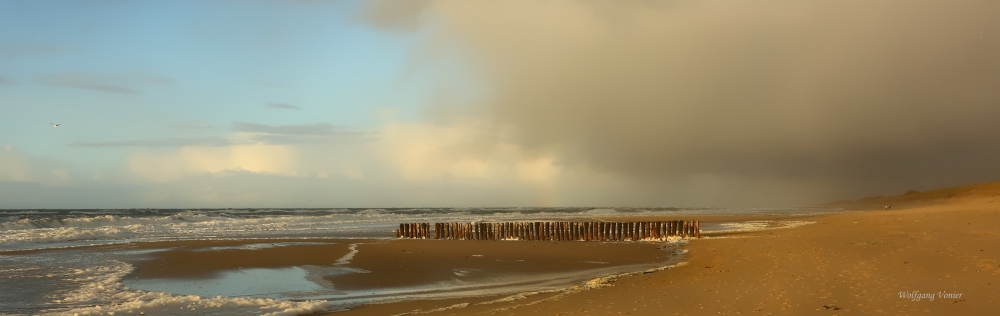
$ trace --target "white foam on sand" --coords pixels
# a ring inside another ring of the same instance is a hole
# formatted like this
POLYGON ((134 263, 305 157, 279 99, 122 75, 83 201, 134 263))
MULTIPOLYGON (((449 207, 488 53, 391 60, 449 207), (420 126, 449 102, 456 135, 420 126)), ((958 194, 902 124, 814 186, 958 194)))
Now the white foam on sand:
POLYGON ((408 315, 425 314, 429 313, 438 312, 454 309, 467 307, 470 304, 466 303, 459 303, 461 304, 456 304, 449 306, 438 308, 427 310, 426 311, 418 309, 413 311, 392 315, 393 316, 403 316, 408 315))
POLYGON ((359 251, 357 248, 358 244, 359 243, 349 244, 349 253, 348 253, 342 257, 340 259, 336 260, 335 265, 340 266, 349 264, 353 258, 359 251))
POLYGON ((320 245, 335 244, 337 243, 311 242, 274 242, 270 243, 255 243, 230 246, 222 246, 201 248, 193 250, 197 252, 207 252, 223 250, 258 250, 281 247, 303 245, 320 245))
POLYGON ((288 315, 305 315, 329 310, 330 304, 323 300, 296 302, 267 298, 206 297, 195 295, 181 295, 132 289, 122 285, 122 278, 133 270, 132 266, 123 262, 112 260, 103 265, 80 269, 68 269, 65 274, 73 281, 82 285, 54 300, 55 305, 63 307, 42 311, 39 315, 113 315, 117 313, 158 315, 189 314, 199 310, 204 310, 239 314, 252 314, 273 316, 288 315))
POLYGON ((723 223, 703 224, 702 234, 715 233, 726 233, 749 232, 767 230, 793 228, 816 223, 809 221, 775 221, 764 220, 760 221, 730 222, 723 223))

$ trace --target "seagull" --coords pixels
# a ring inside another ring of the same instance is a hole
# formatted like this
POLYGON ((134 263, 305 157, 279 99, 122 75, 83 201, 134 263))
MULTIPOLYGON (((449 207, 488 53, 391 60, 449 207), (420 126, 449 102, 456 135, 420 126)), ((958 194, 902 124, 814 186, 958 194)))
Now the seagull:
POLYGON ((50 123, 54 128, 58 128, 61 124, 50 123))

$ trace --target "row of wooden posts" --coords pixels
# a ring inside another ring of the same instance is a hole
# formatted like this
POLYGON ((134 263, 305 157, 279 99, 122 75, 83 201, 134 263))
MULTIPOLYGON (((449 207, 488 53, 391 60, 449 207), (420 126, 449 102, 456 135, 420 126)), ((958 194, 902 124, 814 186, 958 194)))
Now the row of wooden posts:
POLYGON ((395 232, 397 238, 476 240, 536 240, 559 241, 619 241, 662 240, 672 236, 687 238, 700 238, 700 221, 658 221, 656 222, 505 222, 483 223, 433 223, 433 230, 431 223, 402 223, 395 232))

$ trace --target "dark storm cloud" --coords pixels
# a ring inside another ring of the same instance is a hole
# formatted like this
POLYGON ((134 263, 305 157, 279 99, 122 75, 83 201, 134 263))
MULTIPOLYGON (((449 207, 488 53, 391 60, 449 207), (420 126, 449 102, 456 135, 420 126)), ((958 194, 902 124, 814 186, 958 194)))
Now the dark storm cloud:
MULTIPOLYGON (((376 28, 409 29, 423 17, 435 20, 433 41, 452 40, 479 62, 477 70, 494 93, 482 113, 498 125, 513 131, 520 146, 528 150, 558 152, 566 164, 591 167, 653 184, 706 175, 720 178, 761 179, 786 187, 801 183, 823 183, 830 199, 875 193, 882 194, 1000 179, 1000 166, 988 162, 1000 160, 1000 123, 1000 19, 995 18, 1000 2, 982 1, 774 1, 752 2, 716 1, 681 2, 527 1, 478 2, 466 1, 435 1, 418 8, 395 9, 384 2, 372 3, 368 17, 376 28)), ((780 203, 781 196, 767 200, 780 203)))
POLYGON ((298 106, 284 103, 268 103, 263 107, 273 109, 296 110, 302 110, 302 108, 298 106))

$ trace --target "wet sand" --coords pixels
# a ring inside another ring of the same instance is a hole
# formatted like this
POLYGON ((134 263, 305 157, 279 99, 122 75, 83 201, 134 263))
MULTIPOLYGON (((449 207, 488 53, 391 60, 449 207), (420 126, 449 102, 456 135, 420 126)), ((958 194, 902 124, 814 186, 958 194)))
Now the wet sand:
POLYGON ((687 265, 619 279, 611 286, 587 290, 571 290, 533 295, 500 303, 478 304, 499 298, 491 297, 409 302, 363 306, 337 315, 395 315, 402 314, 439 315, 702 315, 918 315, 990 315, 1000 309, 1000 248, 996 247, 1000 236, 1000 204, 987 199, 951 201, 947 204, 886 211, 850 212, 809 217, 815 224, 795 228, 745 233, 698 240, 688 245, 687 265), (935 295, 934 300, 900 297, 900 292, 935 295), (941 292, 951 297, 937 296, 941 292))
POLYGON ((605 243, 559 242, 475 241, 440 240, 400 240, 389 242, 359 245, 359 252, 350 265, 373 272, 369 274, 350 274, 328 278, 339 289, 351 290, 390 286, 396 287, 426 284, 434 280, 448 280, 461 276, 471 280, 478 275, 514 274, 531 275, 577 271, 626 265, 645 264, 668 261, 672 253, 655 243, 605 243))

